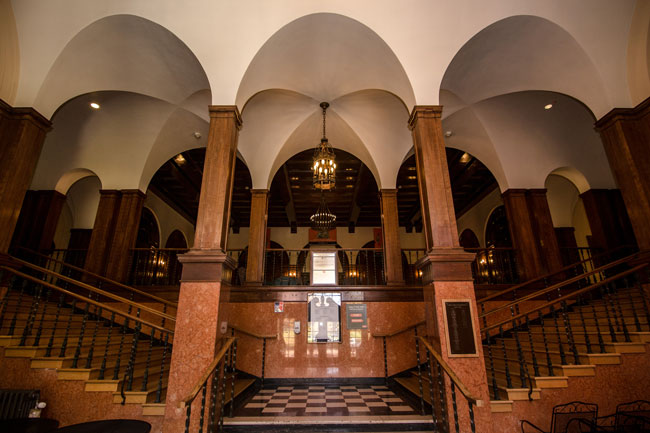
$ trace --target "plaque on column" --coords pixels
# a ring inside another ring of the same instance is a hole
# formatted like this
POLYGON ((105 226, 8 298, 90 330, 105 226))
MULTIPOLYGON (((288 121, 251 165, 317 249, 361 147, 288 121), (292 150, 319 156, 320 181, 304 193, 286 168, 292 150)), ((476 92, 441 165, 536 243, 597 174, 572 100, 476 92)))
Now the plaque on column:
POLYGON ((446 299, 442 300, 444 321, 445 325, 445 332, 447 340, 447 351, 449 357, 474 357, 478 356, 474 319, 471 299, 446 299))

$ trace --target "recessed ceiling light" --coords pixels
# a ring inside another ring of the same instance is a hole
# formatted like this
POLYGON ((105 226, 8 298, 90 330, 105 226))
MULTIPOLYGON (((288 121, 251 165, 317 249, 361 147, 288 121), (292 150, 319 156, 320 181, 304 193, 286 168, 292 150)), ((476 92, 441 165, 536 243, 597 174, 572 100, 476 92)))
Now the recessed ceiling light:
POLYGON ((444 133, 445 137, 451 137, 453 134, 454 133, 450 130, 449 130, 444 133))
POLYGON ((180 164, 184 164, 186 160, 185 159, 182 154, 178 154, 174 159, 176 163, 180 165, 180 164))
POLYGON ((552 108, 553 106, 553 104, 551 103, 547 104, 544 107, 545 110, 548 110, 552 108))
POLYGON ((100 108, 100 105, 96 102, 92 102, 88 105, 90 105, 90 107, 96 110, 100 108))

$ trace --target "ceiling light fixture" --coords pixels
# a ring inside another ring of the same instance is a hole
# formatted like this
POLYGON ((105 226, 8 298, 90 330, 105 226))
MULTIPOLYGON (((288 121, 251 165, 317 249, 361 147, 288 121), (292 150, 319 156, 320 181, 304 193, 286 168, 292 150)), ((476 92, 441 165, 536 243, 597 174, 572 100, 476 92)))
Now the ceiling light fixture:
POLYGON ((320 143, 315 150, 313 158, 312 171, 313 169, 313 184, 314 188, 322 190, 330 190, 335 188, 335 172, 336 168, 335 157, 333 150, 326 137, 326 111, 329 106, 328 102, 323 102, 319 105, 322 109, 323 123, 323 135, 320 143))
POLYGON ((468 163, 471 159, 471 155, 470 155, 466 152, 461 156, 459 161, 464 164, 468 163))
POLYGON ((90 105, 90 107, 96 110, 100 109, 100 105, 96 102, 92 102, 88 105, 90 105))
POLYGON ((553 106, 553 104, 551 103, 547 104, 544 107, 545 110, 548 110, 552 108, 553 106))
POLYGON ((184 164, 186 161, 182 154, 178 154, 174 159, 175 162, 180 165, 184 164))
POLYGON ((325 196, 323 190, 321 190, 321 198, 319 206, 317 210, 310 218, 312 228, 317 232, 317 236, 322 239, 325 239, 329 237, 329 232, 334 226, 336 220, 336 216, 330 212, 325 200, 325 196))

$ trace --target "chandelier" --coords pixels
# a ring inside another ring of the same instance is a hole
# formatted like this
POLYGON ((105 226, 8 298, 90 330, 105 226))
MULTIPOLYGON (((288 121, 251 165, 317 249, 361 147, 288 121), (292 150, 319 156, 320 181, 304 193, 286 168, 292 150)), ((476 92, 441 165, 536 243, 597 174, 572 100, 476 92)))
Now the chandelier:
POLYGON ((320 143, 314 152, 312 168, 313 172, 313 184, 314 188, 322 190, 332 190, 335 186, 335 172, 336 168, 335 157, 333 150, 326 137, 326 111, 329 106, 328 102, 323 102, 319 105, 322 109, 323 121, 323 135, 320 143))
POLYGON ((310 218, 312 229, 316 230, 318 238, 328 238, 329 232, 334 226, 336 220, 336 216, 330 212, 330 211, 325 200, 324 192, 321 190, 321 198, 319 206, 317 210, 310 218))

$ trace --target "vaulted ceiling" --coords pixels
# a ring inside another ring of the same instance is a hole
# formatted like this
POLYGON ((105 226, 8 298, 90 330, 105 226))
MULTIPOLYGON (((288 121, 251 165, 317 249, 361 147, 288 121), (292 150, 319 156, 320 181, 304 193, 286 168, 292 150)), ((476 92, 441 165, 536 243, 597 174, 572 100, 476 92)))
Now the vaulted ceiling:
MULTIPOLYGON (((337 216, 337 226, 352 229, 357 226, 374 227, 381 226, 379 192, 371 171, 355 156, 339 149, 336 151, 337 163, 337 180, 335 189, 325 193, 326 201, 331 212, 337 216)), ((313 150, 307 150, 297 154, 284 163, 276 173, 271 184, 268 211, 268 227, 288 227, 309 226, 309 218, 318 207, 321 193, 313 188, 311 170, 313 150)), ((185 152, 166 162, 154 176, 149 189, 159 196, 191 222, 196 222, 205 152, 204 147, 185 152)), ((448 148, 446 150, 456 216, 462 215, 488 193, 497 187, 497 182, 488 169, 476 158, 459 150, 448 148)), ((412 155, 402 165, 397 178, 399 223, 410 231, 414 228, 419 231, 421 227, 420 203, 415 159, 412 155)), ((237 158, 231 212, 231 224, 235 229, 250 226, 250 190, 252 185, 247 166, 237 158)))

